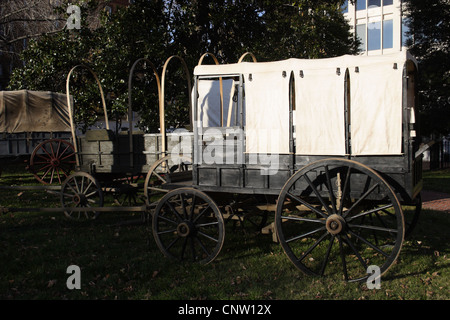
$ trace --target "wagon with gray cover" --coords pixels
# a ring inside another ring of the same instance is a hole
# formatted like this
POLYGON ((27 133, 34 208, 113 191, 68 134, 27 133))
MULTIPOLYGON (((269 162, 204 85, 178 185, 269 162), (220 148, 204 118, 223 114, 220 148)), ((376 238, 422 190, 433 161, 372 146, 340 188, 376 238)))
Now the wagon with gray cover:
POLYGON ((46 91, 20 90, 16 91, 0 91, 0 159, 2 165, 12 165, 27 161, 28 168, 38 181, 44 184, 61 184, 74 168, 74 150, 71 139, 69 119, 66 94, 46 91))

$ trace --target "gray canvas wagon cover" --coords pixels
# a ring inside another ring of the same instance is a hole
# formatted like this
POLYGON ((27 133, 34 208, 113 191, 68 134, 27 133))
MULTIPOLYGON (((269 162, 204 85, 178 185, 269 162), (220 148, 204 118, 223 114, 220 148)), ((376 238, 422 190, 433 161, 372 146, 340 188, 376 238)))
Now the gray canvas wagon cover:
POLYGON ((34 132, 70 132, 70 126, 66 95, 47 91, 39 91, 20 90, 16 91, 0 91, 0 132, 9 133, 34 132))

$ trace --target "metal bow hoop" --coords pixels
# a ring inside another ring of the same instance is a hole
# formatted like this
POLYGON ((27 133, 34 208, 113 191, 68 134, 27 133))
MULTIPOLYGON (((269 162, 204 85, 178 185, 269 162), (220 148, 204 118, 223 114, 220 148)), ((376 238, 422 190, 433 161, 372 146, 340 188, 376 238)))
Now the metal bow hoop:
POLYGON ((241 63, 247 55, 250 55, 254 63, 255 62, 256 64, 257 60, 254 54, 250 52, 247 52, 243 54, 238 61, 238 63, 241 63))
POLYGON ((204 53, 200 58, 198 62, 198 65, 202 65, 203 61, 206 56, 210 56, 214 61, 216 65, 220 65, 219 64, 218 60, 214 54, 207 52, 208 53, 204 53))
POLYGON ((191 89, 191 80, 188 68, 185 62, 181 57, 177 55, 173 55, 167 59, 164 65, 162 73, 161 82, 162 83, 161 88, 161 94, 159 103, 160 119, 160 123, 162 142, 162 156, 166 156, 166 143, 165 120, 165 80, 167 68, 169 63, 173 58, 177 58, 181 61, 186 77, 188 84, 189 111, 189 119, 191 127, 192 125, 192 112, 191 89))
MULTIPOLYGON (((220 121, 220 126, 223 127, 223 84, 222 77, 219 78, 220 86, 220 111, 221 117, 220 121)), ((219 62, 217 58, 212 53, 208 53, 203 54, 199 60, 198 65, 200 65, 202 64, 205 57, 207 56, 211 56, 213 59, 216 65, 219 65, 219 62)))
POLYGON ((157 82, 158 96, 158 101, 162 100, 161 99, 161 83, 160 78, 154 65, 149 59, 145 58, 140 58, 135 61, 130 70, 128 85, 128 111, 129 133, 130 163, 132 167, 134 163, 133 158, 133 137, 132 132, 133 134, 132 115, 132 83, 134 71, 137 65, 142 61, 148 63, 152 70, 157 82))
MULTIPOLYGON (((69 116, 71 127, 71 131, 72 135, 75 154, 77 154, 78 150, 76 137, 74 124, 73 113, 70 96, 70 79, 75 69, 81 67, 87 69, 94 77, 96 81, 100 91, 103 108, 105 119, 106 130, 109 130, 109 123, 104 94, 101 84, 96 73, 92 69, 85 65, 77 65, 71 69, 67 77, 66 84, 66 91, 67 101, 69 112, 69 116)), ((77 155, 76 160, 76 166, 79 167, 79 159, 77 155)))

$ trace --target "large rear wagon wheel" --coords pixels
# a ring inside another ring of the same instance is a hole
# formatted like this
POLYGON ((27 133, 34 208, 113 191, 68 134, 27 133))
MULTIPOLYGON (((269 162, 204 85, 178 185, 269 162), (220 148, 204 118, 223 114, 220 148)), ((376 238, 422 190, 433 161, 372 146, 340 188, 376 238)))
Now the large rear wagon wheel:
POLYGON ((154 213, 152 221, 153 234, 158 246, 165 256, 181 261, 186 261, 197 262, 203 264, 207 264, 214 260, 220 252, 224 242, 225 232, 223 217, 216 203, 206 194, 198 190, 190 188, 180 188, 169 192, 159 201, 154 213))
POLYGON ((366 166, 354 161, 342 159, 328 159, 315 162, 296 172, 286 183, 279 196, 275 218, 277 236, 286 254, 298 269, 311 276, 324 276, 341 273, 346 281, 363 281, 369 277, 368 270, 369 266, 376 266, 380 268, 380 275, 384 274, 395 262, 401 250, 405 231, 402 209, 396 196, 392 189, 378 173, 366 166))

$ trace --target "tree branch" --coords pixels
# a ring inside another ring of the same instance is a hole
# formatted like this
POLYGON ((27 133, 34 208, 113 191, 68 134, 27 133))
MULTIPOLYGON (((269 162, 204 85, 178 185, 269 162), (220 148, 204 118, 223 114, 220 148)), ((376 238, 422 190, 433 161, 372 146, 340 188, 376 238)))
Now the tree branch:
POLYGON ((48 18, 38 19, 22 18, 18 18, 16 19, 10 20, 8 21, 0 22, 0 25, 7 24, 15 22, 49 22, 62 21, 66 21, 66 19, 62 18, 48 18))
POLYGON ((31 38, 35 38, 51 34, 57 33, 64 30, 65 29, 65 25, 62 29, 55 30, 46 32, 29 35, 22 36, 8 41, 4 41, 6 45, 10 45, 14 43, 22 40, 31 38))
POLYGON ((39 4, 40 4, 39 2, 35 2, 34 4, 27 6, 24 7, 15 11, 8 13, 2 16, 0 16, 0 20, 4 20, 13 15, 17 14, 35 7, 39 4))

